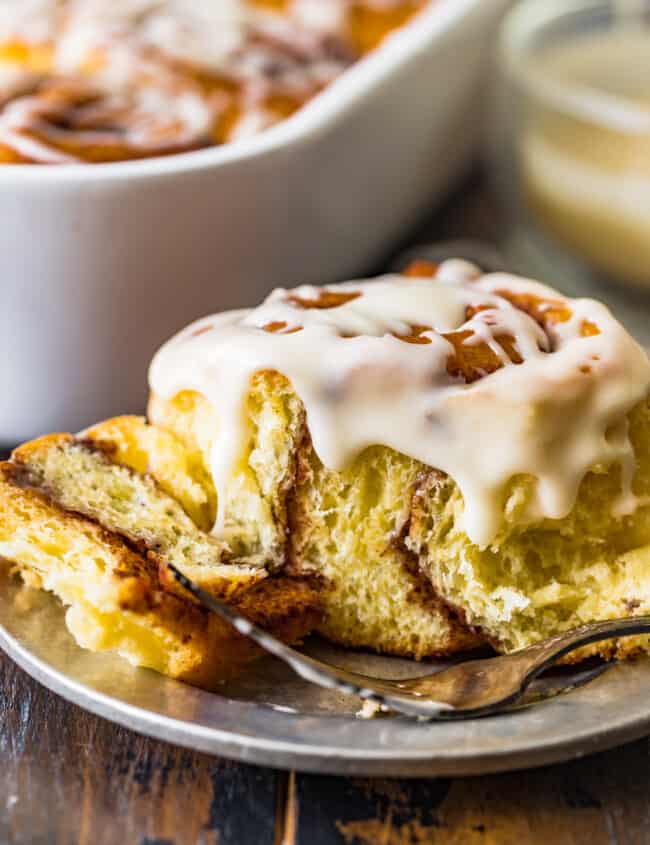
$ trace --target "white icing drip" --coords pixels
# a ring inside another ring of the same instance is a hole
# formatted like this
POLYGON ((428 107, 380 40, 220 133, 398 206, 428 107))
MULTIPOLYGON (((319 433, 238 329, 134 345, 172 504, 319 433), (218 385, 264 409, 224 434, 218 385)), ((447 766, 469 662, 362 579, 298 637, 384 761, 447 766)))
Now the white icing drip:
POLYGON ((5 42, 17 39, 24 40, 34 43, 44 43, 54 38, 60 25, 61 13, 64 4, 63 0, 0 0, 0 41, 5 42))
POLYGON ((262 108, 258 107, 253 109, 245 111, 239 119, 231 132, 230 137, 231 141, 252 137, 270 126, 275 122, 273 115, 262 108))
POLYGON ((167 2, 160 13, 151 17, 143 31, 143 39, 167 54, 183 60, 216 69, 222 68, 229 57, 244 45, 253 16, 250 9, 238 0, 221 0, 217 3, 212 0, 172 0, 167 2))
MULTIPOLYGON (((321 0, 290 0, 287 11, 290 17, 309 30, 320 32, 341 32, 345 24, 349 10, 356 0, 336 0, 328 2, 321 0)), ((403 0, 365 0, 364 5, 382 12, 390 12, 403 4, 403 0)))
MULTIPOLYGON (((244 326, 262 327, 273 321, 286 321, 288 327, 323 328, 332 334, 382 336, 386 334, 409 334, 410 326, 422 324, 423 315, 432 316, 431 326, 437 331, 452 331, 463 322, 465 307, 470 302, 459 296, 453 286, 434 285, 428 280, 411 280, 407 282, 400 276, 389 276, 370 282, 348 282, 326 288, 338 294, 361 294, 356 298, 335 308, 298 308, 287 297, 296 297, 308 302, 317 300, 323 289, 306 284, 290 291, 281 288, 273 291, 262 306, 252 311, 243 321, 244 326)), ((476 303, 479 298, 475 295, 471 302, 476 303)))
POLYGON ((220 424, 211 466, 220 504, 215 533, 222 531, 229 479, 245 445, 244 402, 254 373, 270 369, 285 374, 304 403, 314 449, 325 465, 339 471, 367 447, 376 444, 390 447, 450 475, 460 488, 465 502, 464 529, 477 545, 492 543, 502 523, 502 495, 509 478, 524 474, 537 479, 529 519, 562 518, 572 509, 581 479, 594 464, 622 464, 623 484, 619 513, 629 513, 637 505, 630 486, 636 462, 627 434, 626 415, 650 389, 650 365, 646 355, 603 305, 591 300, 568 300, 544 285, 501 273, 482 276, 470 264, 443 263, 435 280, 387 276, 371 282, 350 282, 326 288, 335 294, 361 294, 334 308, 304 308, 294 300, 314 300, 323 289, 304 286, 291 291, 275 290, 259 308, 217 315, 190 326, 166 344, 151 362, 150 383, 154 393, 170 399, 183 389, 199 391, 215 406, 220 424), (466 340, 470 345, 484 341, 506 366, 468 385, 451 376, 446 368, 454 346, 440 335, 461 329, 475 332, 466 340), (574 316, 544 331, 534 319, 497 294, 501 291, 530 295, 568 306, 574 316), (508 333, 524 363, 516 366, 495 338, 508 333), (432 328, 420 334, 432 342, 413 345, 397 338, 426 326, 432 328), (580 336, 585 321, 599 328, 599 334, 580 336), (492 305, 466 320, 467 306, 492 305))
POLYGON ((124 137, 130 145, 144 149, 164 148, 172 141, 174 145, 183 147, 208 135, 214 119, 214 112, 203 98, 190 91, 182 93, 170 92, 160 88, 145 88, 139 92, 135 102, 131 104, 132 117, 124 137))
POLYGON ((324 3, 320 0, 292 0, 290 12, 298 24, 310 30, 318 32, 339 32, 344 27, 348 10, 346 2, 324 3))
POLYGON ((118 44, 129 52, 134 62, 139 62, 142 48, 154 47, 166 55, 213 69, 221 69, 229 56, 243 45, 246 37, 250 14, 245 4, 238 0, 164 0, 78 0, 71 0, 68 5, 68 18, 57 48, 57 62, 60 70, 67 72, 77 69, 91 52, 118 44))

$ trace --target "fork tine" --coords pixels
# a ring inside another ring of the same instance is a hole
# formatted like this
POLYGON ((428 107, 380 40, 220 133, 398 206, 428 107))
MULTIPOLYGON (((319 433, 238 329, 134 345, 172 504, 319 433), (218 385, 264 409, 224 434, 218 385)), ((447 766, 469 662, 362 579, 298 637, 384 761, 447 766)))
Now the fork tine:
POLYGON ((262 649, 283 661, 297 674, 308 682, 382 705, 386 705, 408 715, 433 715, 433 711, 450 709, 448 704, 428 701, 426 707, 414 696, 412 701, 400 695, 397 689, 389 689, 387 694, 378 688, 389 683, 330 666, 301 653, 288 646, 250 621, 231 606, 213 597, 196 584, 173 565, 168 563, 168 568, 180 585, 192 595, 206 608, 228 622, 242 635, 256 642, 262 649))
MULTIPOLYGON (((369 677, 332 666, 294 650, 248 620, 233 607, 211 596, 169 563, 169 569, 179 583, 205 607, 227 621, 242 635, 256 642, 262 649, 283 661, 297 674, 308 682, 380 704, 407 715, 444 720, 473 718, 511 709, 520 702, 532 683, 559 658, 584 645, 601 640, 650 632, 650 616, 597 622, 564 633, 510 655, 466 661, 428 675, 410 679, 390 680, 369 677)), ((540 695, 539 686, 529 696, 527 703, 554 696, 588 682, 599 676, 606 666, 586 673, 583 680, 547 685, 545 694, 540 695)))

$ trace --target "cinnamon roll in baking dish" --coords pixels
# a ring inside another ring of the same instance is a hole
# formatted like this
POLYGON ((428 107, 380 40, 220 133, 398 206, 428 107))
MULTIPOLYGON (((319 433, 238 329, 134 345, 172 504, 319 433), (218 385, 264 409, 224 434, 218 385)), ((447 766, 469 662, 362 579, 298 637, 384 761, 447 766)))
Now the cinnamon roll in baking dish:
POLYGON ((55 163, 120 161, 199 149, 254 134, 289 116, 422 7, 425 0, 173 0, 0 0, 0 163, 55 163))
MULTIPOLYGON (((504 274, 484 274, 466 262, 450 261, 436 267, 418 261, 403 274, 328 286, 275 290, 259 308, 210 316, 185 329, 161 349, 152 363, 149 421, 126 417, 102 423, 78 437, 55 435, 26 444, 2 468, 0 487, 0 552, 29 582, 55 592, 68 607, 68 625, 83 646, 120 651, 132 661, 197 683, 208 684, 238 669, 256 653, 186 598, 166 574, 169 561, 289 641, 315 630, 337 643, 417 658, 449 654, 487 642, 505 653, 586 621, 650 611, 650 361, 605 307, 594 301, 569 299, 542 284, 504 274)), ((624 656, 649 647, 646 638, 593 646, 600 654, 624 656)))

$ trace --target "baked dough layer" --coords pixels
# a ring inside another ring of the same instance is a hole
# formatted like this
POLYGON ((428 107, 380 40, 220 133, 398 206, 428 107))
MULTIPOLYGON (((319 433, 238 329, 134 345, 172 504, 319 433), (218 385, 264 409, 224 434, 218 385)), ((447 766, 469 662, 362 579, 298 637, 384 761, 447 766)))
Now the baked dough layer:
POLYGON ((66 622, 79 644, 94 651, 116 651, 133 663, 208 688, 240 671, 243 665, 259 656, 259 650, 215 616, 204 611, 178 587, 165 566, 172 559, 212 594, 233 604, 248 617, 287 642, 295 642, 314 627, 321 615, 319 598, 311 582, 272 574, 256 562, 234 560, 228 548, 197 527, 165 487, 187 493, 197 482, 173 459, 179 450, 170 435, 153 431, 139 418, 122 418, 94 428, 83 442, 68 435, 52 435, 22 446, 11 461, 0 465, 0 556, 10 562, 28 584, 53 592, 67 607, 66 622), (164 464, 160 483, 151 475, 138 473, 128 461, 140 465, 152 440, 167 446, 170 459, 152 453, 152 468, 164 464), (110 433, 121 431, 121 440, 111 449, 110 433))

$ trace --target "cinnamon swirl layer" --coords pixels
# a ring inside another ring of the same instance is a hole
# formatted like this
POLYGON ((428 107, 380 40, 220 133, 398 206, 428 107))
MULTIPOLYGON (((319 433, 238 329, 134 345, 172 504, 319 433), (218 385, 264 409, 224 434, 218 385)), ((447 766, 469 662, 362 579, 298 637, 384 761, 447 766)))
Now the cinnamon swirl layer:
POLYGON ((99 0, 0 1, 0 162, 62 163, 119 161, 199 149, 254 134, 284 119, 324 88, 357 59, 412 16, 427 0, 221 0, 217 4, 208 0, 121 0, 109 3, 99 0))

